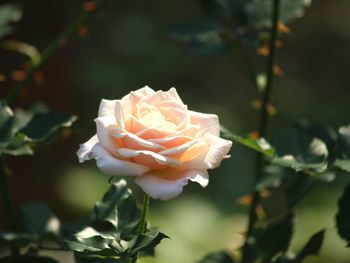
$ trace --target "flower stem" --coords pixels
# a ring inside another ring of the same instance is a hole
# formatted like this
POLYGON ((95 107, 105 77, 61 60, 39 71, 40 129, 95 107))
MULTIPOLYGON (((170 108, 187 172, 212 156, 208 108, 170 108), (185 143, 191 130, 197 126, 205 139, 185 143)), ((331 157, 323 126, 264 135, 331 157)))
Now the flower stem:
MULTIPOLYGON (((273 69, 275 60, 276 46, 276 41, 278 33, 277 30, 280 12, 280 0, 272 0, 272 15, 271 19, 272 23, 270 36, 269 49, 269 55, 267 59, 266 73, 267 79, 266 86, 264 91, 262 105, 260 114, 259 137, 265 137, 268 123, 268 105, 271 99, 272 90, 274 74, 273 69)), ((245 243, 243 247, 242 256, 242 263, 249 263, 252 257, 250 254, 250 243, 255 234, 255 229, 258 218, 256 210, 258 205, 260 201, 260 197, 259 192, 254 189, 253 197, 252 202, 250 209, 247 233, 245 243)), ((262 154, 257 153, 256 158, 256 165, 254 183, 254 187, 259 180, 261 176, 264 166, 264 162, 262 154)))
POLYGON ((0 171, 1 189, 3 202, 5 213, 6 218, 6 222, 8 226, 11 231, 15 231, 16 229, 16 221, 15 210, 13 202, 12 191, 11 193, 10 179, 8 175, 6 175, 2 158, 0 160, 0 171))
POLYGON ((9 105, 14 101, 25 85, 29 83, 33 79, 33 75, 37 70, 43 66, 61 49, 66 46, 67 42, 78 32, 79 27, 87 23, 93 13, 96 13, 96 11, 102 4, 105 0, 96 0, 94 1, 89 1, 85 3, 84 7, 81 12, 78 16, 66 29, 61 35, 44 49, 40 56, 40 61, 37 63, 31 63, 29 67, 26 70, 26 77, 24 80, 18 81, 10 88, 9 92, 6 97, 6 101, 9 105))
MULTIPOLYGON (((141 219, 138 226, 137 233, 138 237, 145 233, 146 227, 146 218, 149 206, 150 199, 149 194, 148 196, 145 192, 143 200, 143 205, 141 219)), ((137 255, 129 259, 129 263, 135 263, 137 260, 137 255)))
POLYGON ((145 194, 144 193, 143 206, 142 213, 140 222, 138 228, 138 236, 143 235, 146 229, 146 218, 149 206, 149 203, 150 199, 149 195, 145 194))

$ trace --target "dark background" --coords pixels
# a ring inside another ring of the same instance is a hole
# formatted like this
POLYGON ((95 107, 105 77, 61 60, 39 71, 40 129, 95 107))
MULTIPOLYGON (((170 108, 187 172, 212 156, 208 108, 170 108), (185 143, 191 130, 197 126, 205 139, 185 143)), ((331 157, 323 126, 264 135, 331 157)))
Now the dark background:
MULTIPOLYGON (((108 1, 90 22, 88 36, 75 38, 42 69, 44 78, 41 84, 35 83, 27 86, 16 102, 17 106, 27 107, 36 102, 42 102, 57 111, 77 115, 79 119, 72 129, 63 132, 62 139, 37 148, 34 157, 9 158, 9 167, 13 176, 13 187, 16 203, 32 200, 43 200, 49 203, 57 215, 65 221, 71 220, 89 212, 96 200, 100 197, 107 187, 107 177, 100 173, 93 162, 80 165, 75 155, 78 146, 95 133, 94 120, 101 98, 118 99, 131 91, 147 85, 156 90, 166 90, 174 86, 186 104, 193 110, 218 114, 222 123, 237 134, 247 134, 257 129, 259 112, 251 107, 251 102, 260 97, 244 68, 241 54, 235 49, 213 56, 200 56, 168 38, 167 27, 173 23, 200 15, 201 11, 196 1, 154 1, 108 1)), ((270 121, 270 136, 296 119, 306 118, 312 121, 337 127, 350 124, 350 62, 350 3, 333 0, 314 0, 306 15, 290 25, 291 33, 283 37, 283 45, 277 52, 277 63, 284 70, 284 75, 276 79, 273 94, 273 103, 279 112, 270 121)), ((220 168, 210 173, 211 181, 205 190, 194 184, 187 186, 179 198, 166 202, 152 200, 150 221, 172 237, 158 248, 158 262, 193 262, 208 252, 222 248, 235 249, 243 242, 241 234, 246 226, 246 208, 237 205, 237 198, 248 193, 254 168, 254 153, 238 145, 234 145, 231 159, 224 161, 220 168)), ((310 258, 305 262, 350 262, 350 252, 336 234, 333 217, 336 212, 336 202, 348 177, 341 175, 332 183, 319 183, 310 195, 298 206, 293 247, 299 248, 310 235, 322 228, 327 228, 326 240, 320 258, 310 258)), ((29 43, 41 50, 54 40, 81 11, 82 1, 23 0, 23 19, 17 24, 15 32, 5 39, 15 39, 29 43)), ((25 61, 22 55, 0 52, 0 72, 10 75, 13 70, 21 69, 25 61)), ((248 55, 258 72, 264 72, 264 58, 256 55, 256 50, 249 50, 248 55)), ((0 92, 3 96, 9 89, 11 81, 0 82, 0 92)), ((130 185, 140 200, 142 193, 131 180, 130 185)))

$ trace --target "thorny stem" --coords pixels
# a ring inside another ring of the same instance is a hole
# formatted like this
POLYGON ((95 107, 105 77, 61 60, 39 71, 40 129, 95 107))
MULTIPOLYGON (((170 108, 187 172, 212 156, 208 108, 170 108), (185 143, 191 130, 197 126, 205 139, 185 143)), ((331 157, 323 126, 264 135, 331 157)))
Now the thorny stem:
MULTIPOLYGON (((274 74, 273 70, 275 58, 276 49, 277 29, 280 11, 280 0, 273 0, 272 3, 273 6, 272 19, 271 35, 269 45, 269 55, 267 59, 266 73, 267 79, 266 86, 264 91, 262 105, 261 110, 259 130, 259 136, 265 137, 267 127, 268 123, 268 112, 267 108, 271 98, 274 74)), ((258 217, 256 210, 260 200, 260 196, 258 191, 254 190, 249 216, 248 226, 245 244, 244 244, 242 253, 242 263, 249 263, 250 243, 251 239, 254 238, 255 233, 255 227, 258 217)), ((254 181, 254 186, 259 180, 264 166, 262 154, 258 153, 256 156, 256 171, 254 181)))
POLYGON ((40 60, 37 64, 32 62, 26 70, 26 77, 24 80, 18 81, 11 87, 7 96, 6 97, 6 101, 8 104, 12 104, 25 85, 29 83, 33 79, 33 75, 38 69, 42 67, 62 48, 63 48, 72 37, 75 36, 80 26, 86 24, 91 17, 102 4, 105 0, 96 0, 94 1, 87 1, 85 4, 83 9, 76 19, 71 23, 61 35, 44 49, 40 56, 40 60))

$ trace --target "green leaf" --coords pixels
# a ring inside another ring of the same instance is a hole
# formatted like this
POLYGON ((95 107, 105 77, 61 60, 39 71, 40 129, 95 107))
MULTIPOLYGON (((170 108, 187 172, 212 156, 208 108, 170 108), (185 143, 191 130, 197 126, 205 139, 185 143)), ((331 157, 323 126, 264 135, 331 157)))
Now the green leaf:
POLYGON ((197 263, 234 263, 237 261, 234 261, 232 257, 226 252, 224 251, 220 251, 222 252, 218 252, 210 254, 206 256, 197 263))
POLYGON ((156 229, 148 229, 145 233, 140 236, 137 237, 135 243, 130 242, 130 244, 132 244, 131 248, 128 252, 129 255, 136 255, 140 252, 144 252, 143 255, 149 255, 154 256, 154 248, 164 239, 169 237, 163 233, 160 232, 156 229))
POLYGON ((5 150, 7 146, 11 141, 14 135, 14 116, 12 110, 8 107, 4 101, 0 100, 0 154, 5 150))
POLYGON ((339 200, 338 205, 338 212, 336 216, 336 224, 338 233, 342 239, 344 239, 347 243, 347 247, 350 247, 350 195, 350 184, 348 184, 343 194, 339 200))
MULTIPOLYGON (((272 3, 272 1, 260 0, 251 0, 246 2, 245 9, 246 14, 247 18, 248 25, 256 28, 262 28, 271 27, 272 3)), ((311 6, 311 0, 281 0, 280 9, 280 21, 287 23, 293 21, 294 19, 302 17, 304 15, 306 7, 311 6)))
POLYGON ((46 141, 54 133, 61 128, 66 127, 70 127, 76 119, 76 116, 65 116, 57 113, 51 112, 37 112, 29 122, 24 128, 19 131, 26 136, 27 141, 32 142, 37 142, 35 143, 46 141))
POLYGON ((274 144, 273 144, 276 150, 276 154, 272 161, 273 164, 285 167, 291 168, 297 171, 312 169, 320 173, 324 171, 327 167, 327 162, 328 152, 326 144, 318 138, 312 137, 305 133, 295 128, 287 129, 277 136, 274 144))
POLYGON ((127 259, 134 256, 138 253, 147 255, 152 254, 154 247, 163 239, 167 236, 155 229, 147 229, 143 235, 139 236, 137 231, 141 216, 141 212, 136 203, 129 188, 127 188, 126 180, 120 180, 119 182, 113 183, 100 201, 96 203, 92 222, 80 231, 74 234, 65 241, 65 246, 69 249, 77 253, 80 259, 93 256, 111 257, 115 257, 119 260, 127 259))
POLYGON ((21 257, 11 257, 11 256, 3 258, 0 258, 0 263, 57 263, 59 262, 54 259, 49 257, 38 256, 28 255, 21 255, 21 257))
POLYGON ((220 25, 214 21, 210 19, 204 17, 200 17, 192 20, 171 25, 170 25, 168 30, 171 38, 175 40, 186 44, 189 48, 198 53, 204 55, 208 55, 220 53, 227 49, 227 45, 222 38, 220 32, 220 25))
MULTIPOLYGON (((265 28, 271 26, 272 5, 272 1, 260 0, 199 0, 201 6, 206 14, 215 19, 221 23, 233 23, 238 27, 257 29, 265 28)), ((280 9, 280 21, 286 23, 290 22, 304 15, 305 9, 311 5, 311 0, 281 0, 280 9)))
POLYGON ((335 166, 347 172, 350 172, 350 125, 348 126, 340 127, 338 132, 337 151, 336 155, 336 159, 334 163, 335 166))
POLYGON ((304 259, 308 256, 313 255, 318 255, 320 250, 321 249, 324 238, 325 230, 321 230, 312 236, 307 243, 300 252, 299 252, 294 260, 292 260, 292 263, 302 263, 304 259))
POLYGON ((40 235, 49 233, 57 235, 60 229, 60 222, 59 220, 45 203, 37 202, 31 202, 25 204, 21 206, 21 218, 24 229, 30 233, 34 233, 40 235))
POLYGON ((269 157, 273 157, 275 153, 275 151, 273 147, 263 138, 255 139, 248 137, 242 137, 233 133, 223 126, 221 124, 220 129, 223 137, 226 138, 230 139, 251 149, 257 151, 266 155, 269 157))
POLYGON ((289 246, 291 239, 293 231, 293 214, 290 214, 282 218, 276 220, 269 224, 258 233, 256 239, 256 244, 257 254, 263 263, 264 262, 270 260, 275 256, 280 253, 285 253, 289 246))
POLYGON ((111 185, 108 191, 106 192, 101 201, 97 202, 95 206, 95 211, 96 221, 101 223, 106 221, 113 225, 115 228, 120 230, 120 234, 122 238, 127 237, 134 231, 138 224, 141 217, 140 210, 137 206, 135 199, 133 198, 131 190, 127 186, 126 181, 120 179, 120 181, 111 185))
POLYGON ((18 4, 13 4, 7 3, 9 4, 4 4, 0 5, 0 38, 12 32, 12 28, 11 23, 19 21, 22 17, 22 13, 21 6, 18 4))
POLYGON ((3 243, 16 245, 14 246, 18 247, 22 247, 27 245, 32 242, 36 241, 38 238, 38 236, 33 234, 27 233, 22 233, 4 232, 0 232, 0 241, 3 243))

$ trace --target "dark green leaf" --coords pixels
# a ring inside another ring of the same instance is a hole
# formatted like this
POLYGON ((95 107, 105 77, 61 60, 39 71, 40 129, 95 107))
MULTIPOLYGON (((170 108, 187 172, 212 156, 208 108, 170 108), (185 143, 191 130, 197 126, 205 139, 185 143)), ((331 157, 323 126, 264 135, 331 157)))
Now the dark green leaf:
POLYGON ((233 259, 227 252, 223 251, 222 252, 218 252, 210 254, 206 256, 201 260, 197 263, 233 263, 237 262, 233 260, 233 259))
POLYGON ((57 263, 59 262, 54 259, 49 257, 35 256, 28 256, 30 255, 23 256, 23 255, 20 257, 10 257, 0 258, 0 263, 57 263))
POLYGON ((201 54, 206 55, 216 54, 221 52, 227 48, 226 44, 223 40, 220 34, 220 26, 214 21, 204 17, 202 17, 193 20, 175 24, 169 26, 169 31, 170 37, 177 41, 187 44, 192 50, 196 52, 201 54))
POLYGON ((272 258, 280 253, 284 253, 288 248, 292 236, 293 230, 293 214, 289 214, 289 215, 274 221, 261 230, 258 234, 256 240, 257 256, 264 262, 272 259, 272 258))
POLYGON ((58 130, 63 127, 70 127, 77 118, 74 116, 65 116, 57 113, 51 112, 37 112, 33 117, 28 124, 24 128, 19 131, 26 136, 27 141, 34 142, 42 142, 46 140, 54 133, 58 130))
POLYGON ((8 107, 4 101, 0 101, 0 154, 5 150, 7 146, 11 141, 14 135, 14 116, 12 110, 8 107))
POLYGON ((317 138, 312 137, 305 133, 295 128, 290 128, 282 132, 276 139, 274 144, 273 144, 276 150, 276 154, 272 162, 273 164, 294 169, 294 170, 299 171, 308 169, 312 169, 320 173, 324 171, 327 167, 327 162, 328 152, 326 144, 324 142, 317 138))
POLYGON ((315 183, 315 179, 302 173, 292 173, 289 177, 287 182, 285 186, 284 187, 288 203, 288 207, 291 208, 295 207, 312 189, 315 183))
POLYGON ((9 4, 4 4, 0 5, 0 38, 12 32, 12 27, 11 23, 16 22, 20 20, 22 16, 21 6, 18 4, 11 4, 7 3, 9 4))
POLYGON ((123 238, 128 237, 130 233, 134 231, 138 224, 140 219, 140 211, 133 196, 131 190, 127 186, 126 181, 120 180, 119 182, 112 184, 107 192, 106 192, 101 201, 97 202, 95 206, 95 210, 96 220, 99 222, 104 222, 106 221, 113 225, 115 228, 120 230, 120 234, 123 238))
POLYGON ((337 150, 336 159, 334 165, 339 168, 347 172, 350 172, 350 124, 349 126, 341 127, 340 128, 338 132, 337 150))
POLYGON ((262 153, 270 157, 274 156, 275 152, 274 148, 263 138, 255 139, 248 137, 242 137, 233 133, 226 128, 220 125, 220 129, 223 137, 226 138, 230 139, 249 148, 262 153))
MULTIPOLYGON (((259 0, 249 0, 251 1, 246 1, 245 10, 247 18, 248 25, 256 28, 262 28, 271 27, 272 5, 273 1, 259 0)), ((306 7, 310 6, 312 0, 281 0, 280 13, 280 21, 287 23, 295 19, 300 17, 304 14, 306 7)))
POLYGON ((341 238, 345 240, 347 243, 347 247, 350 247, 350 183, 346 188, 342 196, 339 200, 338 205, 338 212, 336 216, 337 231, 341 238))
POLYGON ((313 255, 318 255, 322 245, 324 238, 324 236, 325 230, 322 230, 313 235, 307 243, 292 262, 293 263, 302 263, 304 259, 308 256, 313 255))
POLYGON ((154 248, 164 239, 169 237, 163 233, 160 232, 156 229, 150 229, 140 236, 136 237, 136 241, 128 252, 129 255, 135 255, 139 252, 146 252, 142 254, 144 255, 154 255, 154 248))
POLYGON ((37 202, 31 202, 25 204, 21 206, 21 218, 23 226, 28 233, 33 233, 41 235, 47 233, 58 234, 60 227, 60 222, 59 220, 45 203, 37 202))
POLYGON ((130 189, 128 189, 125 180, 120 180, 119 182, 113 183, 100 201, 96 203, 92 222, 87 226, 77 233, 68 238, 65 242, 67 248, 76 252, 78 256, 81 260, 86 257, 97 256, 112 257, 116 257, 120 260, 126 259, 134 256, 138 253, 143 254, 148 254, 152 253, 155 246, 163 239, 168 236, 154 229, 147 229, 143 235, 139 236, 137 232, 139 222, 141 218, 141 212, 136 203, 133 197, 130 189))
POLYGON ((38 236, 33 234, 27 233, 22 233, 4 232, 0 232, 0 240, 2 243, 13 244, 19 247, 25 246, 30 243, 37 240, 38 238, 38 236))

